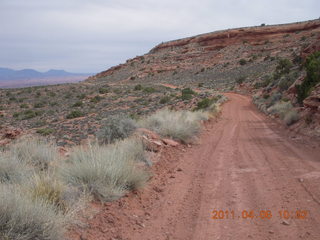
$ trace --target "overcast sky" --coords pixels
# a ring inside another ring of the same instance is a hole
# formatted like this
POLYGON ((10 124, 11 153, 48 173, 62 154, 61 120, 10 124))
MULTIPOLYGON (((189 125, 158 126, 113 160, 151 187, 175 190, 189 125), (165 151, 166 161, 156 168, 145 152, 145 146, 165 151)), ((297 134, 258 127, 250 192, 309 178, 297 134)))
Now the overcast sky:
POLYGON ((99 72, 135 56, 144 54, 157 44, 166 41, 212 31, 229 28, 258 25, 262 23, 271 24, 284 23, 308 20, 319 18, 320 0, 206 0, 68 0, 0 0, 0 67, 7 67, 16 69, 31 68, 42 71, 50 69, 63 69, 74 72, 99 72))

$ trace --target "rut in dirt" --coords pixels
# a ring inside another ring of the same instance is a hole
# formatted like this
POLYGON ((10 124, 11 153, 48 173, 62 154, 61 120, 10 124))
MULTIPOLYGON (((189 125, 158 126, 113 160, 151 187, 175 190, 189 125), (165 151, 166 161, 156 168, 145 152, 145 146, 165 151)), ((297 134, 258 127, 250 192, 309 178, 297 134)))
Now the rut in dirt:
POLYGON ((129 239, 174 239, 189 240, 268 239, 320 239, 320 204, 320 193, 319 189, 320 179, 320 151, 317 145, 303 139, 294 141, 284 135, 284 131, 277 128, 276 124, 257 111, 251 102, 250 98, 235 94, 227 94, 230 100, 223 107, 220 120, 211 126, 201 139, 201 143, 184 154, 178 161, 178 168, 183 170, 169 180, 160 200, 147 208, 152 217, 145 221, 143 230, 130 233, 129 239))

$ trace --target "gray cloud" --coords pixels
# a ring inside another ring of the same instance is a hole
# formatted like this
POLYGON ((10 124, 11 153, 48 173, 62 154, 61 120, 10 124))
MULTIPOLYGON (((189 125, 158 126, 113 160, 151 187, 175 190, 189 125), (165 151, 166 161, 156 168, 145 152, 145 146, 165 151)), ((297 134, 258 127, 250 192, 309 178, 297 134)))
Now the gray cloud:
POLYGON ((57 0, 53 1, 33 0, 1 0, 0 5, 0 66, 15 68, 34 68, 40 70, 46 70, 50 68, 58 68, 78 72, 97 72, 122 62, 129 58, 145 53, 160 42, 221 29, 254 25, 258 25, 262 23, 271 24, 300 21, 318 18, 318 11, 320 7, 320 2, 316 0, 277 0, 260 0, 255 1, 243 0, 227 0, 223 1, 209 0, 161 0, 138 0, 132 1, 116 0, 57 0))

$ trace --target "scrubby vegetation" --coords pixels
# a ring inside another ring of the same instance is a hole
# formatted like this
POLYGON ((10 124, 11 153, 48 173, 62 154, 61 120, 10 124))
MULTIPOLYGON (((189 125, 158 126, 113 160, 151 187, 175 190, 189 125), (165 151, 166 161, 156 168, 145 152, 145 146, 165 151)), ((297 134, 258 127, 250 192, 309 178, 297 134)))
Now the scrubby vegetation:
POLYGON ((42 240, 60 240, 64 239, 65 223, 65 219, 63 215, 55 211, 54 207, 44 201, 33 200, 21 192, 7 185, 1 185, 0 190, 0 239, 7 240, 31 240, 35 239, 42 240))
POLYGON ((134 120, 123 115, 118 115, 107 118, 103 121, 101 129, 98 131, 97 136, 99 140, 100 143, 108 144, 120 139, 124 139, 128 137, 133 133, 136 128, 136 124, 134 120))
POLYGON ((301 85, 296 85, 297 91, 297 98, 299 103, 301 104, 306 97, 310 94, 310 92, 315 85, 320 82, 320 51, 318 51, 308 57, 304 65, 305 68, 307 73, 307 77, 306 78, 301 85))
POLYGON ((70 163, 61 168, 61 175, 66 182, 80 188, 84 191, 92 194, 98 199, 105 201, 109 201, 120 197, 128 190, 137 189, 145 184, 148 179, 149 175, 145 169, 137 167, 136 163, 139 161, 145 161, 143 143, 135 139, 128 139, 117 142, 112 145, 107 146, 91 145, 88 150, 81 147, 74 149, 74 150, 70 157, 70 163))
POLYGON ((207 120, 209 117, 207 113, 200 111, 193 112, 187 111, 175 111, 167 109, 159 111, 143 120, 138 124, 144 127, 151 129, 165 137, 170 137, 174 139, 179 140, 183 142, 189 142, 195 135, 199 133, 200 129, 200 124, 201 120, 207 120))
POLYGON ((14 144, 10 148, 10 156, 14 159, 20 162, 34 167, 39 170, 46 170, 49 166, 54 160, 58 159, 58 154, 55 146, 51 143, 49 143, 42 139, 38 138, 29 138, 20 140, 14 144))

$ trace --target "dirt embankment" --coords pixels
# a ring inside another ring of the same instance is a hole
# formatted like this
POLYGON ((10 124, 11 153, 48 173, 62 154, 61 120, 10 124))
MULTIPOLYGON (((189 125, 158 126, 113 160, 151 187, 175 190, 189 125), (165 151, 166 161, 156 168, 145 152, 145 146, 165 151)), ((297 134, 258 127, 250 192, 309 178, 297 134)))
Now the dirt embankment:
POLYGON ((311 142, 307 139, 291 139, 271 121, 265 116, 257 111, 248 97, 235 94, 228 94, 230 101, 224 105, 220 119, 207 125, 198 144, 191 148, 182 146, 163 152, 158 163, 154 166, 155 176, 142 192, 133 193, 115 202, 102 205, 94 204, 92 208, 98 211, 87 220, 87 226, 73 230, 70 234, 76 239, 107 239, 154 240, 175 239, 180 240, 195 239, 199 240, 218 239, 320 239, 319 223, 320 219, 319 207, 320 203, 320 152, 319 143, 311 142))

